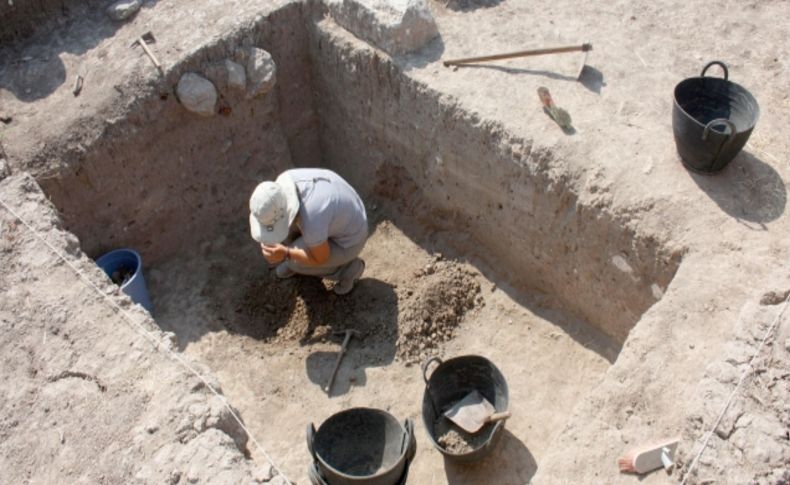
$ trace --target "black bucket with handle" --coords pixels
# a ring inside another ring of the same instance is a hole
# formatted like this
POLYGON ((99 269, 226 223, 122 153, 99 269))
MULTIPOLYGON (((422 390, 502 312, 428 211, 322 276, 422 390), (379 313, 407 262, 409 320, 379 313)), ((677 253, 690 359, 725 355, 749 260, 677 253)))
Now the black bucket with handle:
POLYGON ((492 451, 504 433, 505 421, 498 421, 485 424, 475 435, 463 435, 458 427, 449 426, 449 420, 442 414, 475 390, 493 405, 497 413, 507 411, 508 405, 508 387, 504 377, 497 367, 489 360, 481 356, 468 355, 457 357, 443 361, 437 357, 431 357, 422 364, 422 371, 426 386, 423 397, 422 410, 423 422, 432 444, 448 460, 461 463, 472 462, 482 459, 492 451), (454 450, 442 443, 442 433, 451 430, 464 437, 467 446, 460 450, 454 450), (428 368, 433 363, 439 364, 428 377, 428 368))
POLYGON ((759 117, 760 110, 757 102, 752 94, 740 85, 728 80, 728 69, 722 61, 712 61, 704 67, 700 76, 686 79, 677 84, 674 91, 673 122, 673 129, 677 150, 685 166, 691 170, 707 174, 715 173, 723 169, 742 149, 748 140, 759 117), (706 77, 706 71, 713 65, 721 66, 724 78, 706 77))
POLYGON ((308 472, 313 485, 399 485, 405 483, 408 472, 408 466, 416 451, 416 442, 413 432, 413 422, 408 419, 402 424, 390 414, 381 410, 370 408, 351 408, 332 415, 320 425, 317 431, 312 423, 307 426, 307 446, 314 460, 308 472))

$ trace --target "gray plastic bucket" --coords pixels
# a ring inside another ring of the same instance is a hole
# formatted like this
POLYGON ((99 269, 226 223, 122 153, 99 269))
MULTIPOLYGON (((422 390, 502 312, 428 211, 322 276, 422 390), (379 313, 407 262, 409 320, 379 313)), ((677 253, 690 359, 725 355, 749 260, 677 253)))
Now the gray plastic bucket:
POLYGON ((757 101, 750 92, 738 84, 728 80, 728 70, 725 64, 720 61, 712 61, 704 67, 700 76, 683 80, 675 87, 673 111, 673 129, 678 153, 684 165, 693 171, 705 174, 712 174, 720 171, 731 162, 746 144, 759 118, 760 110, 757 101), (724 79, 705 76, 707 70, 714 65, 718 65, 723 69, 724 79))
POLYGON ((477 391, 493 404, 496 412, 503 412, 508 410, 508 388, 505 378, 497 367, 486 358, 476 355, 466 355, 457 357, 444 361, 437 357, 431 357, 422 364, 422 372, 426 384, 423 397, 422 412, 423 423, 433 445, 447 460, 460 463, 467 463, 480 460, 492 452, 504 433, 505 421, 485 424, 476 435, 476 447, 469 452, 455 453, 446 449, 439 443, 435 428, 436 421, 444 412, 473 391, 477 391), (428 367, 433 361, 439 366, 428 376, 428 367))
POLYGON ((96 260, 97 264, 110 278, 114 272, 126 269, 132 273, 132 277, 121 286, 121 290, 131 298, 133 302, 137 303, 144 307, 151 314, 153 309, 149 296, 142 269, 142 260, 139 254, 135 251, 131 249, 118 249, 103 255, 96 260))
POLYGON ((311 472, 311 482, 315 484, 342 485, 395 485, 405 483, 408 470, 408 464, 416 452, 416 442, 414 438, 412 421, 408 419, 402 424, 392 415, 382 410, 370 408, 351 408, 332 415, 316 430, 312 423, 307 426, 307 445, 314 462, 311 472))

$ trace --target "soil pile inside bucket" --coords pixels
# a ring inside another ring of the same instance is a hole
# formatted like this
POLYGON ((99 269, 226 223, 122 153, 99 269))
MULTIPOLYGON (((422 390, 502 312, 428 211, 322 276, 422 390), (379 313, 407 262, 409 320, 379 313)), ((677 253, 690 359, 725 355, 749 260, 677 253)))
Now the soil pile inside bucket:
POLYGON ((424 359, 439 345, 453 337, 455 329, 467 313, 481 306, 483 302, 476 274, 466 269, 457 262, 438 258, 414 273, 413 283, 400 295, 402 312, 399 317, 398 325, 400 332, 397 344, 397 355, 405 361, 413 363, 424 359))
POLYGON ((130 280, 134 275, 134 270, 123 266, 116 270, 112 272, 111 279, 115 285, 121 286, 130 280))
POLYGON ((455 425, 447 418, 442 413, 436 420, 434 424, 434 435, 438 444, 451 453, 458 454, 462 454, 470 452, 484 445, 490 434, 479 432, 475 434, 468 433, 455 425))

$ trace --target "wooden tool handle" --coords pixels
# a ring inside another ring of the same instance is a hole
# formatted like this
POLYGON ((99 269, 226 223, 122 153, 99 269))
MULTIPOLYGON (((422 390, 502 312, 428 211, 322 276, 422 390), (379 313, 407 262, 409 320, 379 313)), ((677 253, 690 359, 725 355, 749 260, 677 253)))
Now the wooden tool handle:
POLYGON ((550 109, 554 107, 554 103, 552 98, 548 89, 544 87, 538 87, 538 93, 539 97, 542 103, 545 107, 550 109))
POLYGON ((486 419, 486 423, 494 422, 508 419, 512 416, 510 411, 505 411, 503 412, 496 413, 489 415, 486 419))
POLYGON ((335 379, 341 362, 346 351, 345 347, 343 347, 340 352, 336 359, 330 378, 324 390, 324 391, 328 393, 330 392, 335 379))
POLYGON ((155 66, 158 70, 161 70, 161 65, 156 57, 151 50, 147 47, 146 43, 142 37, 138 39, 138 41, 155 66))
POLYGON ((328 393, 330 392, 333 384, 341 362, 343 358, 347 351, 348 345, 350 341, 353 334, 352 332, 347 332, 344 338, 339 354, 337 358, 329 381, 327 385, 324 390, 328 393))
POLYGON ((477 57, 464 58, 445 61, 443 62, 444 66, 460 65, 480 62, 530 56, 580 51, 585 52, 592 50, 592 44, 586 43, 582 45, 530 50, 520 51, 508 53, 477 57))

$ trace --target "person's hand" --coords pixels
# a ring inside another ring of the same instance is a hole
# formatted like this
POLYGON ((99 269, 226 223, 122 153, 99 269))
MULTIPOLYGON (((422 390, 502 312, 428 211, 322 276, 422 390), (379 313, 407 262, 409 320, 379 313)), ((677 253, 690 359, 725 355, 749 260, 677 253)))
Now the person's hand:
POLYGON ((281 244, 268 245, 266 244, 261 244, 262 253, 267 261, 271 264, 276 264, 281 262, 286 259, 287 251, 287 247, 281 244))

